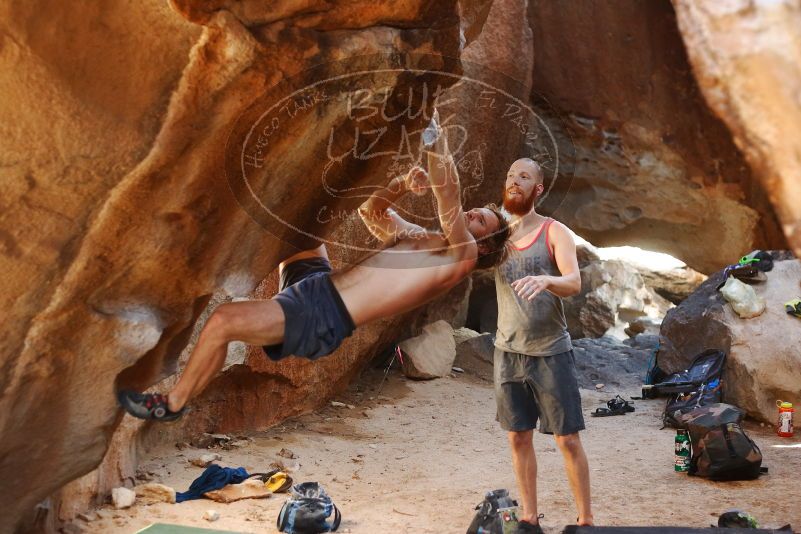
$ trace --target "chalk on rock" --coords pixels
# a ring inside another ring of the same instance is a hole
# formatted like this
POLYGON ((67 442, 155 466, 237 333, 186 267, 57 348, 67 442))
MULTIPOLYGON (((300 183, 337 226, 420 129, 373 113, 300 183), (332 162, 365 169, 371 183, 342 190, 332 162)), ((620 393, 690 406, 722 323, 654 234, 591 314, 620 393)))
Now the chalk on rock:
POLYGON ((134 491, 124 487, 120 487, 112 489, 112 500, 113 506, 117 509, 122 509, 131 507, 134 503, 136 498, 136 494, 134 491))
POLYGON ((208 521, 211 522, 217 521, 220 517, 220 514, 216 511, 211 509, 204 511, 203 518, 208 521))

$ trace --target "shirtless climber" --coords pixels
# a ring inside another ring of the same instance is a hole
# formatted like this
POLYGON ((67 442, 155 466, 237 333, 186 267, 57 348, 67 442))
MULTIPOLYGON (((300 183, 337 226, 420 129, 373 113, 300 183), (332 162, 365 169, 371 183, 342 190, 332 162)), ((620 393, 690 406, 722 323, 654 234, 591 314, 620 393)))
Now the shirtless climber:
POLYGON ((419 167, 412 168, 405 176, 393 178, 386 187, 374 193, 358 210, 369 231, 387 247, 349 269, 333 274, 324 246, 295 254, 280 264, 280 292, 271 299, 226 303, 217 307, 204 326, 179 381, 167 395, 122 390, 117 399, 129 414, 139 418, 167 421, 181 417, 185 405, 208 385, 224 364, 228 343, 235 341, 262 346, 268 357, 277 360, 293 355, 313 360, 332 353, 359 326, 413 309, 448 291, 477 268, 491 268, 504 258, 510 230, 500 213, 491 208, 462 209, 458 174, 447 144, 447 137, 435 120, 432 124, 436 134, 431 150, 427 152, 428 172, 419 167), (400 217, 390 206, 408 191, 423 195, 427 188, 431 188, 437 201, 441 232, 429 231, 400 217))

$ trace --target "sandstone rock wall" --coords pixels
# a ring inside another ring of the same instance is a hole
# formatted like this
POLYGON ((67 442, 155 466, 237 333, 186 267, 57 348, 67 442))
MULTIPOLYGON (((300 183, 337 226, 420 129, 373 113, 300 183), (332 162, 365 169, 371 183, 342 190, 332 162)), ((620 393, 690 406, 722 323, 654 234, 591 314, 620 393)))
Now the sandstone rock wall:
POLYGON ((801 256, 801 180, 798 175, 801 164, 801 36, 798 29, 801 24, 801 4, 791 0, 745 2, 741 0, 729 0, 718 2, 697 2, 690 0, 674 0, 679 27, 698 83, 708 104, 731 130, 735 142, 747 159, 767 194, 782 224, 783 230, 796 256, 801 256))
MULTIPOLYGON (((225 179, 225 148, 233 125, 266 88, 308 66, 360 53, 426 52, 440 66, 456 59, 461 45, 458 6, 452 2, 413 2, 361 11, 349 2, 323 4, 314 15, 299 3, 288 3, 280 21, 265 20, 256 3, 233 3, 235 13, 208 3, 179 3, 178 8, 203 28, 193 27, 162 5, 136 4, 141 17, 124 6, 102 8, 88 2, 81 10, 54 2, 5 3, 3 60, 9 67, 1 83, 14 98, 3 103, 4 124, 12 141, 3 153, 5 195, 1 232, 4 251, 3 305, 11 320, 4 322, 0 407, 0 500, 6 503, 2 531, 9 531, 34 516, 34 505, 62 484, 92 470, 101 461, 121 416, 114 399, 115 385, 149 386, 173 372, 198 316, 218 288, 233 296, 247 296, 291 248, 267 234, 236 202, 225 179), (85 20, 103 20, 86 31, 85 20)), ((324 235, 327 230, 312 217, 320 200, 308 169, 315 164, 308 151, 321 145, 328 129, 344 116, 334 105, 324 113, 301 118, 283 142, 271 146, 269 155, 286 165, 279 183, 262 173, 256 186, 287 222, 303 221, 324 235)), ((366 165, 345 177, 351 185, 380 178, 366 165)), ((354 208, 360 201, 351 197, 334 208, 354 208)), ((399 78, 390 76, 379 80, 393 86, 399 78)), ((337 368, 336 379, 345 381, 348 375, 337 368)), ((282 238, 283 227, 272 232, 282 238)))
MULTIPOLYGON (((171 96, 189 59, 188 54, 202 29, 174 15, 165 2, 138 2, 123 6, 94 2, 0 2, 0 118, 0 266, 5 274, 0 282, 1 335, 0 346, 0 473, 0 499, 5 505, 0 531, 8 532, 23 513, 33 513, 34 505, 62 483, 90 470, 104 452, 115 415, 111 398, 96 406, 96 384, 112 386, 117 370, 95 371, 113 333, 96 338, 78 333, 98 316, 86 306, 92 290, 77 295, 72 305, 84 308, 84 319, 68 326, 51 324, 45 317, 65 293, 64 280, 87 239, 90 228, 113 190, 149 152, 160 130, 171 96), (101 429, 85 423, 83 414, 101 411, 101 429)), ((156 206, 135 205, 123 217, 129 221, 150 217, 156 206)), ((104 250, 95 249, 92 263, 102 266, 104 250)), ((94 278, 95 287, 104 283, 107 274, 94 278)))
POLYGON ((700 272, 713 272, 752 248, 781 247, 784 239, 769 204, 724 125, 706 106, 690 69, 671 4, 667 0, 606 2, 557 3, 546 0, 532 0, 529 5, 529 18, 534 37, 534 94, 543 96, 559 113, 576 149, 562 152, 574 159, 564 165, 574 171, 573 181, 563 180, 545 207, 579 234, 597 246, 628 244, 672 254, 700 272))

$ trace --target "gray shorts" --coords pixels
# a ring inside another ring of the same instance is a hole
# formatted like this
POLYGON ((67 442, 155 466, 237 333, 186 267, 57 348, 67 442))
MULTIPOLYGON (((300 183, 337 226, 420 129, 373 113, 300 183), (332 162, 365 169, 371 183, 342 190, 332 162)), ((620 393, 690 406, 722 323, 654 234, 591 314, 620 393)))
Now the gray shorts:
POLYGON ((585 429, 574 359, 572 350, 552 356, 538 357, 503 351, 496 347, 494 355, 494 378, 497 407, 497 420, 505 431, 525 431, 535 429, 539 420, 539 431, 544 434, 568 435, 585 429))
POLYGON ((281 306, 285 316, 284 339, 282 344, 262 347, 270 359, 277 360, 293 355, 310 359, 316 359, 334 352, 355 329, 352 319, 330 277, 332 269, 327 259, 319 257, 298 260, 286 265, 281 274, 279 292, 273 299, 281 306))

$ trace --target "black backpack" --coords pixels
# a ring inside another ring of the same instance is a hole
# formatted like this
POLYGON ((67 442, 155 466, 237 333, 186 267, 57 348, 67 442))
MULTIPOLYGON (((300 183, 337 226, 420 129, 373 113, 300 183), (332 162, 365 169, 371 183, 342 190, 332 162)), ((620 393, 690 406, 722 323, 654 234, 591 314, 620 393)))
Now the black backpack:
POLYGON ((722 382, 721 378, 726 356, 725 352, 715 349, 708 349, 695 357, 688 369, 671 375, 651 388, 652 393, 658 395, 668 395, 663 417, 664 425, 679 428, 686 428, 681 419, 683 415, 699 407, 720 402, 722 397, 722 382))
POLYGON ((689 431, 692 449, 692 454, 688 474, 719 481, 738 480, 748 480, 756 478, 763 472, 761 451, 754 441, 745 433, 740 424, 744 415, 740 409, 729 404, 717 403, 696 409, 681 418, 689 431))
POLYGON ((292 486, 289 499, 285 502, 280 511, 277 520, 277 527, 280 532, 295 534, 315 534, 336 531, 341 521, 341 513, 322 487, 316 482, 306 482, 292 486), (333 518, 330 522, 329 517, 333 518))
POLYGON ((658 365, 656 357, 659 349, 658 344, 650 358, 644 379, 644 385, 641 396, 642 399, 649 399, 657 397, 657 392, 653 388, 654 385, 659 383, 668 376, 658 365))
POLYGON ((516 512, 517 502, 509 497, 507 489, 498 489, 486 493, 484 500, 476 506, 476 514, 467 531, 467 534, 503 534, 504 530, 504 523, 517 522, 516 512))

